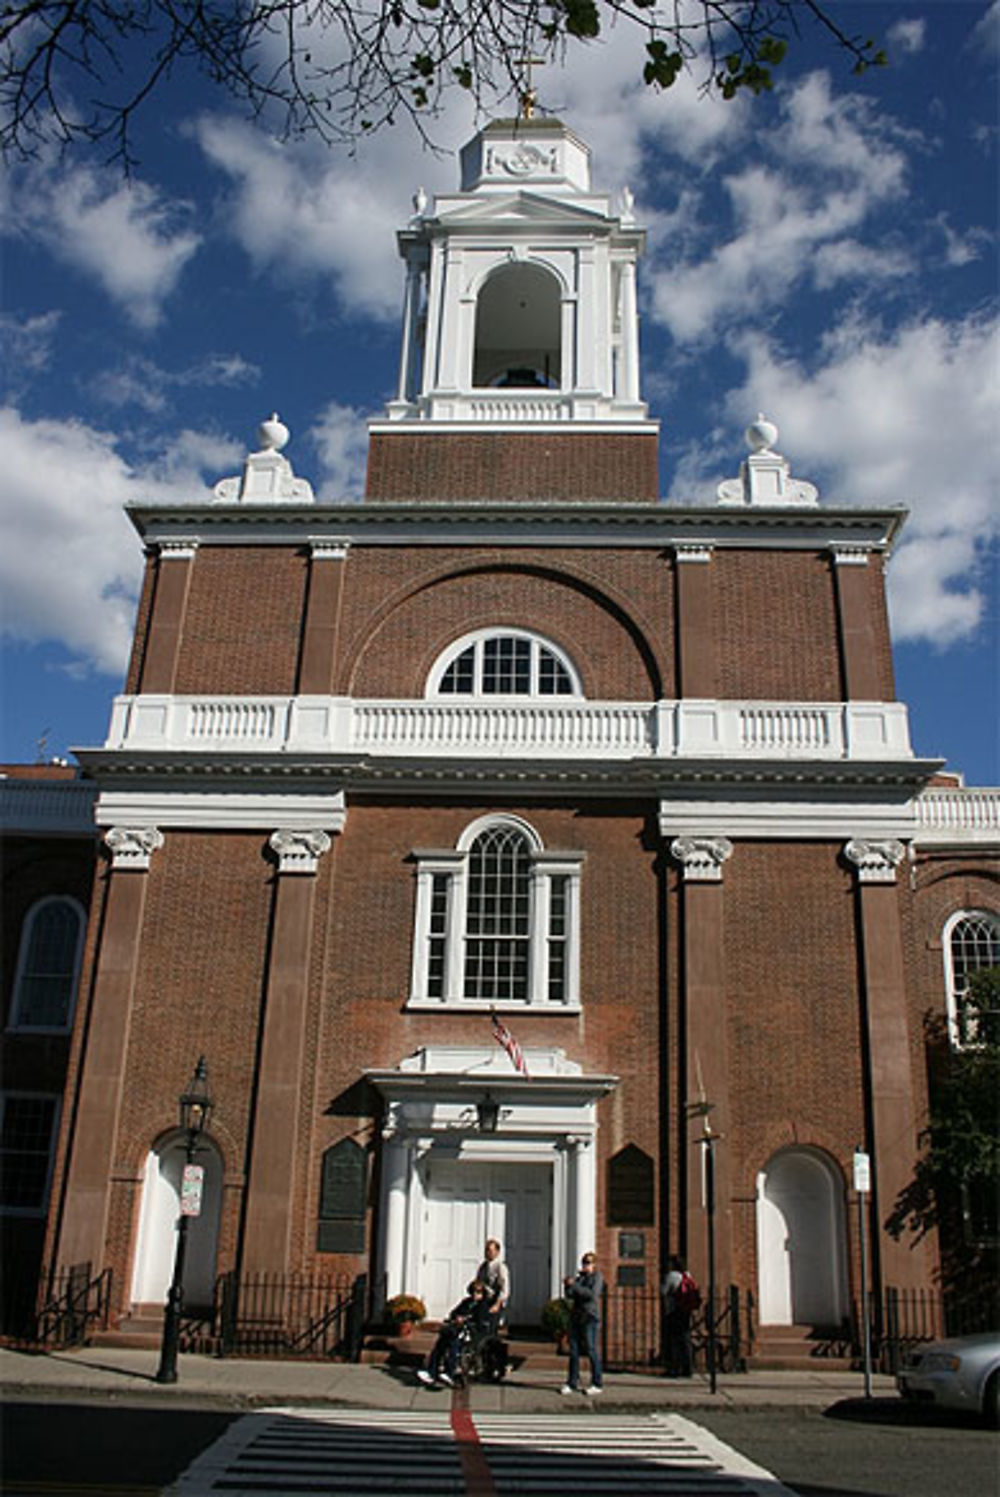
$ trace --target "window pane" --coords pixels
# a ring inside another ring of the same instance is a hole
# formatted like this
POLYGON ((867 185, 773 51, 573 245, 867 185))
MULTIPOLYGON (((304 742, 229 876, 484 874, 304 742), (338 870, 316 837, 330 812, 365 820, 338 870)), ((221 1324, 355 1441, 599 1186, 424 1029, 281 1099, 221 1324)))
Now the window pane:
POLYGON ((559 660, 545 646, 539 646, 539 672, 538 689, 540 694, 572 694, 572 685, 568 672, 559 660))
POLYGON ((469 646, 450 665, 442 678, 440 690, 443 694, 472 694, 474 690, 475 646, 469 646))
POLYGON ((480 834, 473 846, 469 859, 465 978, 466 997, 493 1000, 526 1000, 528 991, 528 962, 530 923, 530 858, 526 838, 514 827, 493 827, 480 834))
POLYGON ((531 644, 530 640, 509 636, 500 636, 483 641, 482 689, 485 694, 531 694, 531 644))
POLYGON ((24 1027, 64 1028, 68 1023, 74 987, 81 921, 80 912, 69 900, 51 900, 36 911, 33 917, 15 1002, 17 1024, 24 1027))
POLYGON ((563 1002, 566 996, 567 921, 566 917, 567 889, 568 879, 564 876, 555 876, 550 879, 550 920, 548 958, 548 999, 553 1002, 563 1002))
POLYGON ((3 1098, 2 1126, 0 1130, 0 1206, 9 1209, 40 1209, 44 1207, 56 1110, 56 1099, 49 1097, 29 1097, 16 1095, 3 1098))
POLYGON ((435 874, 432 880, 432 888, 429 936, 427 991, 429 997, 439 998, 444 996, 445 961, 448 909, 448 889, 449 879, 447 874, 435 874))
POLYGON ((966 1008, 969 980, 973 973, 984 968, 1000 965, 1000 919, 985 913, 976 913, 961 917, 953 927, 950 944, 953 982, 953 995, 959 1042, 963 1044, 976 1042, 976 1019, 966 1008))

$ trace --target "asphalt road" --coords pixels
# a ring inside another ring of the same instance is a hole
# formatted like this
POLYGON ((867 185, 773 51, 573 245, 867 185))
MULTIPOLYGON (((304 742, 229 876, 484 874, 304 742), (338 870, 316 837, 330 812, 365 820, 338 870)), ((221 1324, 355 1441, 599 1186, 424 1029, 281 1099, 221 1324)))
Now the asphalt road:
MULTIPOLYGON (((806 1409, 690 1410, 687 1416, 774 1474, 803 1497, 994 1497, 1000 1488, 1000 1436, 971 1421, 910 1409, 894 1400, 842 1402, 826 1413, 806 1409)), ((147 1407, 120 1403, 10 1402, 2 1406, 2 1491, 9 1497, 150 1497, 173 1480, 238 1417, 236 1413, 147 1407)))
POLYGON ((844 1400, 824 1413, 814 1409, 691 1410, 689 1416, 782 1480, 802 1497, 996 1497, 1000 1490, 1000 1436, 969 1418, 908 1406, 895 1399, 844 1400))

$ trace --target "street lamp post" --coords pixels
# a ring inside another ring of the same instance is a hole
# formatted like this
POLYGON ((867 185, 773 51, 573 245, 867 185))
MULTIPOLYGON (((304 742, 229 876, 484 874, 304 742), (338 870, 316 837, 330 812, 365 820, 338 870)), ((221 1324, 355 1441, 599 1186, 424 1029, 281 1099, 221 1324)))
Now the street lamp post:
POLYGON ((707 1297, 707 1349, 711 1394, 717 1392, 717 1350, 715 1305, 716 1295, 715 1228, 715 1180, 714 1147, 721 1137, 712 1132, 709 1115, 715 1105, 703 1099, 688 1105, 688 1117, 702 1117, 703 1136, 694 1142, 704 1150, 704 1196, 706 1217, 708 1274, 707 1297))
MULTIPOLYGON (((171 1384, 177 1382, 177 1362, 181 1315, 183 1306, 183 1278, 190 1213, 184 1199, 184 1179, 182 1175, 180 1209, 173 1274, 166 1303, 160 1361, 155 1379, 158 1383, 171 1384)), ((200 1137, 206 1127, 214 1103, 209 1090, 205 1057, 201 1055, 186 1089, 179 1098, 180 1124, 185 1133, 185 1168, 192 1164, 200 1137)))

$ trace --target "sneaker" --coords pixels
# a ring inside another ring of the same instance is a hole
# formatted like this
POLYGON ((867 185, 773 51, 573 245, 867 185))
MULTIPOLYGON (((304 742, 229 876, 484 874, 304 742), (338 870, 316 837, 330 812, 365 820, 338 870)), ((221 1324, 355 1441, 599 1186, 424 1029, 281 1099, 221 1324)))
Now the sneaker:
POLYGON ((560 1393, 564 1395, 574 1394, 580 1390, 576 1387, 567 1383, 560 1388, 560 1393))
POLYGON ((436 1380, 427 1369, 420 1369, 417 1373, 417 1377, 420 1382, 425 1385, 432 1386, 436 1380))
POLYGON ((450 1388, 454 1387, 454 1379, 445 1372, 441 1372, 438 1376, 438 1382, 450 1388))
POLYGON ((584 1391, 587 1396, 595 1396, 599 1395, 603 1392, 603 1388, 598 1385, 589 1385, 584 1391))

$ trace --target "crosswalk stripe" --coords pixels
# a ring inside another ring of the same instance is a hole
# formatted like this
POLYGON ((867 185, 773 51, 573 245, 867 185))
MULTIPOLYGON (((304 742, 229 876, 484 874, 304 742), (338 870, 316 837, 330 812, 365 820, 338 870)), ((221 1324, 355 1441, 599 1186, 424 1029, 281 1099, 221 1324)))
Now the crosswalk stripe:
POLYGON ((787 1488, 697 1424, 677 1414, 602 1415, 596 1412, 523 1415, 446 1410, 436 1411, 274 1408, 245 1415, 195 1461, 163 1497, 336 1497, 396 1497, 581 1497, 748 1497, 793 1497, 787 1488))

